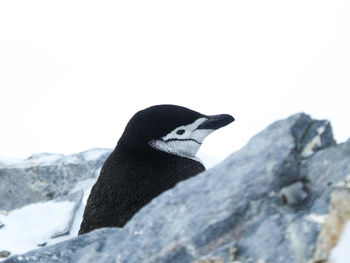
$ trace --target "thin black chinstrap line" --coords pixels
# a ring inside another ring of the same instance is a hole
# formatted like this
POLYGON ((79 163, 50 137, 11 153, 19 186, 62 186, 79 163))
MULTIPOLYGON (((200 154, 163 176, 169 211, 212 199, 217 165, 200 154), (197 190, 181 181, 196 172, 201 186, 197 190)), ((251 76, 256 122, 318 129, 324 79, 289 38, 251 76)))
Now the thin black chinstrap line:
POLYGON ((191 138, 187 139, 181 139, 173 138, 171 139, 163 140, 164 142, 175 141, 193 141, 200 145, 203 144, 201 143, 196 140, 191 138))

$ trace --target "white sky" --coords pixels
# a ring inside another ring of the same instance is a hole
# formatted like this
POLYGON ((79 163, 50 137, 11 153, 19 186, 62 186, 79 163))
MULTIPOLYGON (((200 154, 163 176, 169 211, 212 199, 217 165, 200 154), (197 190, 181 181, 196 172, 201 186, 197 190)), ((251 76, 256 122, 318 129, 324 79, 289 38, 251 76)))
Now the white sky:
POLYGON ((114 148, 128 120, 136 111, 155 104, 171 103, 188 107, 206 114, 231 113, 236 119, 235 123, 211 135, 204 143, 202 151, 216 157, 221 158, 240 148, 255 134, 272 122, 303 110, 316 118, 331 120, 336 138, 340 143, 350 137, 349 95, 350 88, 350 0, 333 0, 253 1, 245 0, 215 1, 167 0, 153 1, 86 1, 67 0, 53 1, 1 0, 0 5, 0 155, 10 157, 25 157, 38 152, 73 153, 96 147, 114 148))

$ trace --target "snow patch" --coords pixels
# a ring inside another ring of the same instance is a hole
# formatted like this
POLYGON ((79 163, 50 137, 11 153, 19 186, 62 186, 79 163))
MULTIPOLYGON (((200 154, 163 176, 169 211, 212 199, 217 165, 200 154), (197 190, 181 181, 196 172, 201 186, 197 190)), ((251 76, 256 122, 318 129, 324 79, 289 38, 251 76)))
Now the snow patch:
POLYGON ((94 149, 87 151, 83 153, 83 158, 87 161, 91 161, 95 160, 99 158, 104 154, 108 153, 111 151, 108 149, 103 149, 98 148, 94 149))
MULTIPOLYGON (((75 203, 70 201, 59 201, 55 200, 43 203, 31 204, 19 209, 11 211, 7 213, 0 213, 0 222, 4 224, 0 231, 0 250, 10 251, 12 255, 25 253, 32 250, 39 249, 41 245, 49 246, 69 239, 77 236, 83 216, 84 211, 90 192, 98 177, 101 169, 97 169, 95 178, 78 182, 71 191, 71 194, 82 189, 84 193, 82 200, 77 209, 75 203)), ((17 164, 19 163, 24 166, 33 165, 43 165, 58 162, 65 162, 73 161, 77 157, 52 154, 39 154, 25 160, 15 160, 17 164)), ((102 155, 110 152, 110 149, 95 149, 82 153, 78 159, 84 158, 84 160, 89 161, 97 159, 102 155)), ((200 155, 207 169, 217 164, 219 160, 212 157, 210 155, 201 153, 200 155)))
POLYGON ((311 214, 307 215, 305 219, 311 222, 313 222, 319 224, 323 224, 327 218, 328 215, 326 214, 311 214))
POLYGON ((80 153, 68 155, 47 153, 43 153, 35 154, 30 157, 26 159, 19 159, 11 158, 0 156, 0 167, 5 166, 14 166, 22 168, 30 167, 35 166, 43 166, 67 164, 74 164, 79 163, 83 160, 88 162, 91 161, 98 160, 103 154, 110 153, 111 149, 96 148, 80 153))
POLYGON ((0 156, 0 166, 6 166, 13 165, 17 163, 23 162, 23 159, 19 159, 13 158, 8 157, 0 156))
MULTIPOLYGON (((31 250, 37 249, 39 244, 45 243, 58 233, 62 233, 65 229, 69 228, 68 225, 71 220, 75 204, 72 202, 67 201, 59 202, 55 202, 51 201, 51 202, 32 204, 9 212, 7 216, 0 214, 0 220, 5 226, 0 229, 0 246, 1 250, 6 250, 11 252, 11 255, 24 253, 31 250)), ((51 244, 56 243, 53 239, 51 244)))
MULTIPOLYGON (((74 188, 75 189, 80 190, 80 189, 84 191, 84 194, 81 202, 79 207, 76 212, 72 226, 70 232, 70 237, 72 237, 77 236, 79 231, 80 227, 83 217, 83 215, 87 201, 88 198, 90 194, 91 190, 97 179, 97 178, 93 179, 88 179, 78 183, 74 188)), ((99 170, 98 173, 99 175, 99 170)))
POLYGON ((29 163, 40 164, 51 164, 58 161, 64 157, 65 156, 60 154, 56 154, 42 153, 44 154, 40 154, 34 155, 30 157, 25 161, 29 163))
POLYGON ((329 259, 329 263, 349 263, 349 258, 350 238, 350 221, 348 221, 344 228, 343 232, 340 239, 337 244, 333 249, 330 254, 329 259))

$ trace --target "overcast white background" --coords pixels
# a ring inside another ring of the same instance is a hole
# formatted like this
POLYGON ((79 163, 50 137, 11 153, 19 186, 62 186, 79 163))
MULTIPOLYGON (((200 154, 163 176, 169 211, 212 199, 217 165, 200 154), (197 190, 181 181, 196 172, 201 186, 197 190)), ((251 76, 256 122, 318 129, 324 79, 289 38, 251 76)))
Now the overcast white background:
POLYGON ((47 1, 31 1, 1 0, 0 8, 0 156, 23 158, 39 152, 48 152, 69 154, 95 147, 114 147, 128 120, 136 111, 155 104, 171 103, 185 106, 206 114, 230 113, 237 119, 233 124, 211 135, 204 143, 202 151, 218 158, 222 158, 243 146, 251 137, 272 122, 301 111, 307 112, 315 118, 331 120, 338 143, 350 137, 350 14, 350 0, 314 1, 300 0, 288 1, 204 1, 164 1, 79 1, 73 0, 47 1))

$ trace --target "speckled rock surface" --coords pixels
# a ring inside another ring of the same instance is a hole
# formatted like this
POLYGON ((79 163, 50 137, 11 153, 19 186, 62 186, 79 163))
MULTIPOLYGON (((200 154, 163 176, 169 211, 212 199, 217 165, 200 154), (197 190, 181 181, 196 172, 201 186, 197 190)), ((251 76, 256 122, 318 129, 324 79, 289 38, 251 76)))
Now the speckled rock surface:
POLYGON ((96 172, 101 167, 112 150, 107 149, 93 149, 88 151, 67 156, 55 154, 40 154, 34 155, 27 159, 10 165, 0 165, 0 210, 12 210, 34 202, 50 200, 69 193, 77 182, 87 179, 96 177, 96 172))
POLYGON ((304 263, 313 262, 316 246, 322 223, 327 216, 331 191, 339 185, 347 187, 347 177, 350 173, 350 142, 338 145, 334 142, 330 125, 327 121, 317 121, 304 114, 297 114, 283 120, 275 122, 253 138, 246 146, 215 167, 178 185, 155 199, 138 213, 134 217, 123 229, 100 229, 56 245, 9 258, 6 262, 77 262, 162 263, 235 262, 304 263))

